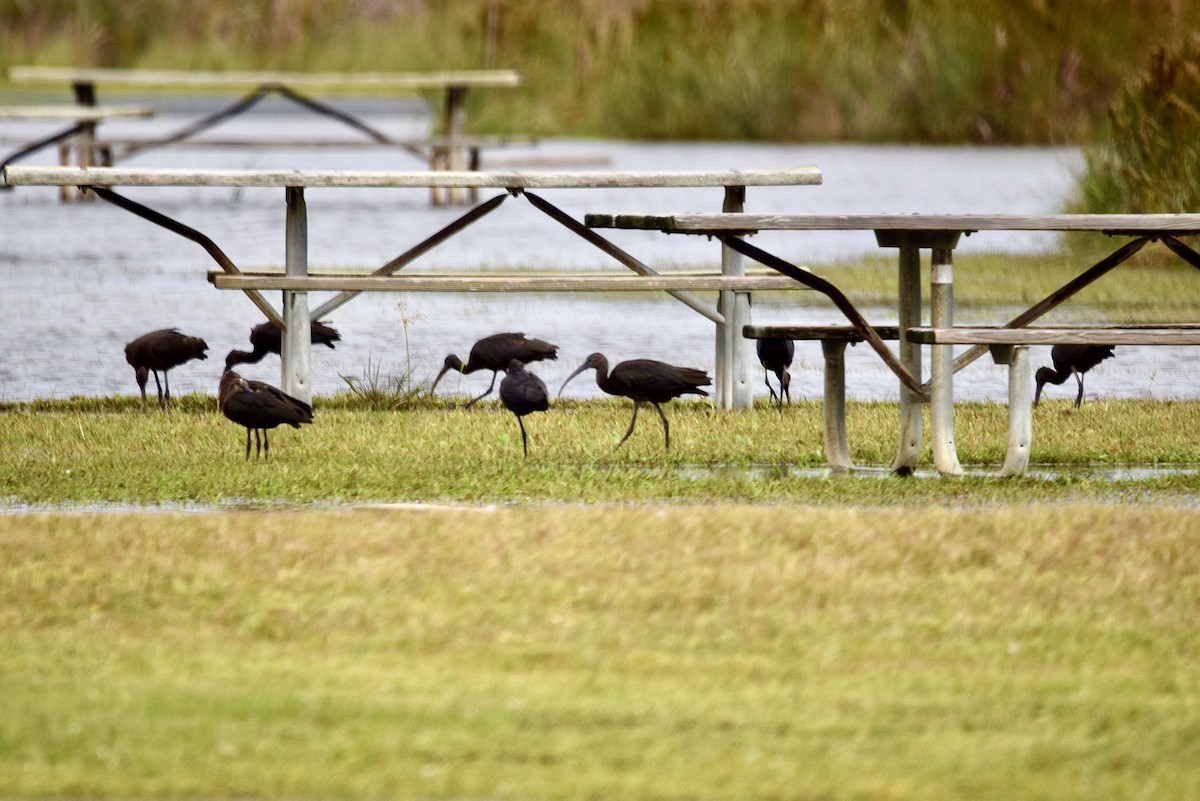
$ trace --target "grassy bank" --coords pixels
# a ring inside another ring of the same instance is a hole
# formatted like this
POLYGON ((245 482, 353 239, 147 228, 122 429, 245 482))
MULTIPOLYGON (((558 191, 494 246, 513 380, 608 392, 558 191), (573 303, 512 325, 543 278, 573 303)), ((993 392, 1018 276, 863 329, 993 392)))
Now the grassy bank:
POLYGON ((531 78, 527 91, 473 94, 472 120, 479 130, 632 138, 808 141, 1043 142, 1090 141, 1127 78, 1147 64, 1154 47, 1181 41, 1200 26, 1200 6, 1149 1, 1076 4, 1017 3, 1010 0, 824 3, 784 0, 725 3, 642 0, 575 4, 568 15, 553 0, 377 3, 304 0, 241 2, 214 0, 199 7, 170 0, 49 1, 0 4, 0 66, 23 63, 144 68, 372 71, 494 67, 519 68, 531 78))
MULTIPOLYGON (((1098 401, 1075 411, 1069 398, 1049 400, 1035 414, 1033 462, 1052 466, 1063 475, 1007 481, 977 475, 960 481, 858 477, 830 480, 825 476, 819 403, 795 403, 781 415, 762 405, 753 413, 715 413, 711 404, 696 402, 668 405, 673 449, 665 455, 661 426, 652 409, 642 414, 633 437, 619 450, 613 448, 630 420, 630 403, 559 401, 550 412, 529 417, 530 457, 522 458, 517 421, 494 401, 466 413, 428 404, 398 412, 364 411, 353 399, 318 400, 313 426, 273 432, 271 462, 244 461, 244 432, 216 412, 212 397, 190 396, 172 415, 140 415, 132 398, 122 400, 119 411, 103 411, 108 402, 84 401, 73 411, 69 402, 0 415, 0 447, 7 457, 0 469, 0 496, 18 504, 104 503, 298 504, 379 501, 468 502, 685 502, 739 501, 870 505, 939 503, 976 504, 1042 501, 1144 499, 1194 504, 1200 478, 1187 472, 1147 481, 1091 481, 1095 468, 1125 464, 1195 466, 1200 460, 1196 402, 1098 401)), ((956 424, 958 451, 963 464, 999 467, 1006 443, 1006 408, 1000 404, 960 404, 956 424)), ((891 403, 850 403, 848 428, 853 457, 858 464, 886 467, 896 452, 896 406, 891 403)))
POLYGON ((493 511, 243 513, 223 515, 50 515, 3 519, 0 583, 0 766, 6 796, 25 798, 162 798, 885 799, 1192 799, 1200 788, 1199 548, 1196 511, 1028 506, 989 511, 887 511, 703 506, 648 509, 529 508, 493 511))

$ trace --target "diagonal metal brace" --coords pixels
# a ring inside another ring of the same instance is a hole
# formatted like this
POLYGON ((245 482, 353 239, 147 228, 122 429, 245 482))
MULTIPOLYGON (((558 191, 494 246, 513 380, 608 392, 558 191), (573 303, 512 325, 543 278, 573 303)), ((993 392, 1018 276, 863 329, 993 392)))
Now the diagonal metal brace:
MULTIPOLYGON (((167 216, 120 195, 107 188, 91 186, 86 187, 103 199, 138 216, 195 242, 201 245, 226 273, 242 276, 242 273, 219 247, 207 236, 167 216)), ((244 290, 251 301, 265 314, 268 319, 279 327, 282 332, 287 330, 282 318, 266 300, 258 290, 244 290)))
MULTIPOLYGON (((1075 278, 1052 293, 1029 309, 1005 324, 1003 328, 1020 328, 1041 317, 1140 251, 1153 237, 1142 236, 1129 242, 1075 278)), ((953 369, 956 373, 989 351, 989 345, 976 345, 959 355, 953 362, 953 369)), ((930 385, 926 384, 923 389, 927 389, 930 385)))
MULTIPOLYGON (((511 194, 523 194, 532 205, 577 235, 584 239, 634 272, 646 276, 656 276, 660 274, 625 251, 577 221, 568 214, 539 196, 519 188, 509 188, 511 194)), ((681 290, 667 291, 671 295, 716 324, 722 325, 726 322, 723 314, 706 304, 691 292, 681 290)))
POLYGON ((827 296, 847 318, 859 336, 872 347, 904 385, 914 392, 926 394, 919 380, 912 375, 897 358, 847 297, 833 284, 827 280, 799 268, 780 258, 749 244, 737 236, 720 236, 722 242, 734 250, 779 272, 827 296))
POLYGON ((44 148, 79 134, 93 123, 84 122, 73 125, 64 130, 33 142, 12 153, 0 161, 0 189, 11 189, 12 187, 2 180, 4 167, 44 148))
POLYGON ((1173 252, 1193 267, 1200 269, 1200 253, 1199 253, 1173 236, 1163 235, 1159 237, 1163 244, 1173 252))
POLYGON ((127 146, 120 154, 120 158, 126 158, 141 151, 178 142, 217 125, 225 120, 248 110, 264 98, 269 92, 268 87, 261 87, 224 108, 202 118, 164 137, 127 146))
MULTIPOLYGON (((371 276, 385 276, 393 274, 491 212, 507 199, 508 195, 502 193, 475 207, 451 223, 407 251, 373 272, 371 276)), ((322 304, 311 312, 312 319, 321 319, 357 295, 358 291, 344 291, 322 304)))

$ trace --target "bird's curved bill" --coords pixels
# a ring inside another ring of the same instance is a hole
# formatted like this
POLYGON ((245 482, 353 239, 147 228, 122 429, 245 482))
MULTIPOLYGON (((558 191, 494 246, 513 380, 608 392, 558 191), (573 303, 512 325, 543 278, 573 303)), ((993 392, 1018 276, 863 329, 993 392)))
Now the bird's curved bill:
POLYGON ((581 366, 568 376, 561 386, 557 394, 560 397, 567 384, 573 379, 581 373, 590 368, 590 365, 586 364, 581 366))
POLYGON ((430 395, 432 395, 441 379, 444 375, 452 369, 452 367, 446 364, 437 375, 433 382, 432 386, 430 388, 430 395))

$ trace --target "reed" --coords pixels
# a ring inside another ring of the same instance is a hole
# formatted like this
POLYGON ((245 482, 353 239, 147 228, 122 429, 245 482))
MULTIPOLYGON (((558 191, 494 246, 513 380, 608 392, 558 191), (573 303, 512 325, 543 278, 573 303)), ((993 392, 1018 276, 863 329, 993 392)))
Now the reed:
POLYGON ((1178 43, 1200 24, 1200 7, 1190 3, 1138 2, 1073 4, 1018 3, 1011 0, 824 3, 784 0, 719 3, 702 0, 627 0, 579 3, 566 15, 553 0, 394 3, 306 0, 241 2, 218 0, 195 7, 168 0, 78 3, 73 0, 0 4, 0 64, 29 63, 189 69, 270 69, 360 71, 500 67, 520 69, 530 76, 529 90, 473 95, 472 121, 479 131, 529 131, 536 134, 668 139, 1037 142, 1089 142, 1129 76, 1145 66, 1155 45, 1178 43))

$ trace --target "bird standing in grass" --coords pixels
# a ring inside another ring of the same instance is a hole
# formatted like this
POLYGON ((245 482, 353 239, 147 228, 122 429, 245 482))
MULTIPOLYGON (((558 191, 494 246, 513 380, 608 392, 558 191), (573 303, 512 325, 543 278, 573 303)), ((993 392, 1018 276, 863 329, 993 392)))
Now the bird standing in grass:
POLYGON ((760 363, 764 368, 764 381, 770 393, 771 400, 778 400, 781 413, 785 395, 790 405, 790 374, 787 369, 793 363, 795 347, 793 340, 781 339, 758 339, 756 345, 757 355, 760 363), (778 397, 769 381, 769 373, 775 373, 780 384, 780 391, 778 397))
POLYGON ((616 448, 620 448, 633 432, 640 404, 651 403, 659 413, 664 429, 665 450, 669 451, 669 423, 660 405, 684 394, 709 395, 701 386, 711 385, 711 378, 702 370, 676 366, 650 359, 638 359, 619 362, 609 374, 607 358, 601 353, 591 353, 584 363, 565 380, 559 392, 560 397, 568 382, 587 369, 595 369, 597 385, 606 393, 631 399, 634 403, 633 415, 628 428, 616 448))
POLYGON ((289 425, 296 428, 313 421, 311 406, 266 383, 246 379, 228 368, 222 375, 219 387, 219 405, 222 412, 228 419, 246 428, 246 459, 249 459, 251 430, 255 431, 256 457, 265 453, 265 458, 269 461, 269 440, 267 431, 280 425, 289 425))
POLYGON ((431 396, 442 376, 453 369, 465 375, 481 370, 492 370, 492 380, 485 392, 469 401, 463 408, 468 408, 494 390, 497 372, 506 370, 513 359, 525 364, 543 360, 556 360, 558 347, 542 340, 528 338, 520 332, 495 334, 479 340, 472 347, 465 366, 456 354, 448 355, 430 390, 431 396))
MULTIPOLYGON (((280 354, 282 345, 282 332, 275 323, 268 321, 255 326, 251 330, 249 337, 253 350, 250 352, 238 350, 231 350, 226 359, 226 370, 239 363, 257 363, 269 353, 280 354)), ((315 321, 310 324, 310 343, 324 345, 331 349, 335 347, 333 343, 341 339, 339 332, 325 323, 315 321)))
POLYGON ((192 359, 205 360, 208 347, 203 339, 186 335, 174 328, 157 330, 147 333, 126 344, 124 349, 126 361, 135 369, 135 378, 140 389, 142 413, 147 412, 146 387, 149 373, 153 371, 158 391, 158 403, 164 410, 168 410, 170 399, 168 371, 192 359), (160 371, 163 375, 161 384, 158 375, 160 371))
POLYGON ((1053 368, 1041 366, 1036 373, 1036 387, 1034 406, 1038 405, 1045 384, 1061 385, 1073 374, 1078 384, 1078 391, 1075 403, 1076 408, 1080 407, 1084 395, 1083 376, 1102 361, 1114 356, 1114 346, 1103 345, 1099 346, 1080 344, 1060 344, 1053 346, 1051 353, 1053 368))
POLYGON ((524 456, 528 455, 526 431, 523 424, 523 416, 536 411, 545 411, 549 408, 548 391, 544 382, 537 376, 525 369, 525 365, 519 359, 512 359, 507 367, 505 378, 500 381, 499 393, 503 405, 517 417, 522 437, 524 456))

